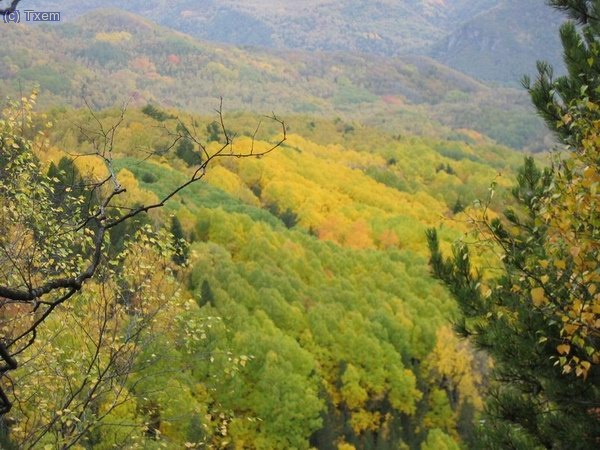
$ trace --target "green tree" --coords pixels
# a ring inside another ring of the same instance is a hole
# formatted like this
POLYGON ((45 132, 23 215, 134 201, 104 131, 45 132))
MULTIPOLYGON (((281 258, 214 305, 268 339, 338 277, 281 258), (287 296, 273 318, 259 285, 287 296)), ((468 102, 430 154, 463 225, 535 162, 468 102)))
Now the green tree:
POLYGON ((538 79, 532 84, 525 78, 525 84, 539 113, 567 147, 567 157, 555 156, 552 168, 552 183, 539 200, 541 221, 547 228, 546 259, 525 262, 530 271, 539 263, 544 269, 543 277, 531 293, 539 305, 550 311, 562 323, 561 334, 563 341, 557 349, 562 356, 560 362, 565 372, 575 371, 576 375, 586 377, 592 365, 600 363, 598 340, 600 336, 600 299, 598 291, 598 270, 600 231, 600 223, 597 217, 597 186, 600 179, 598 154, 600 106, 600 2, 596 0, 550 0, 549 4, 567 14, 572 21, 566 23, 560 28, 568 74, 553 80, 551 68, 540 62, 538 79), (564 282, 563 289, 557 293, 546 289, 547 280, 557 276, 564 282))
MULTIPOLYGON (((543 222, 541 201, 552 180, 550 169, 543 172, 536 168, 532 159, 528 158, 518 177, 518 185, 512 192, 519 205, 505 212, 504 219, 481 220, 486 233, 479 236, 496 245, 502 255, 501 275, 494 278, 484 277, 472 267, 467 246, 461 243, 455 244, 453 258, 443 259, 435 230, 428 231, 432 267, 436 276, 445 282, 455 297, 463 314, 456 324, 456 328, 463 336, 470 337, 478 347, 486 351, 494 360, 493 383, 487 397, 485 425, 482 438, 485 448, 593 448, 600 434, 600 423, 593 412, 600 404, 599 375, 597 370, 589 370, 579 377, 562 367, 570 367, 564 353, 570 341, 562 329, 562 308, 557 312, 553 305, 560 307, 569 301, 569 289, 564 286, 573 272, 561 269, 560 260, 551 260, 548 249, 549 226, 543 222)), ((580 362, 586 357, 585 350, 573 350, 580 362)))
POLYGON ((177 144, 176 155, 181 159, 190 167, 199 165, 202 161, 202 157, 201 153, 196 151, 193 143, 190 139, 184 138, 177 144))
POLYGON ((598 46, 600 1, 558 0, 549 3, 564 11, 582 26, 569 22, 560 28, 568 74, 553 80, 552 68, 543 63, 538 63, 539 75, 535 82, 524 81, 540 114, 568 147, 569 153, 557 156, 551 167, 542 171, 536 167, 532 158, 526 158, 512 193, 515 206, 506 210, 502 217, 491 218, 486 207, 476 223, 478 236, 500 254, 499 271, 482 274, 472 267, 467 245, 455 244, 453 258, 445 259, 442 255, 435 230, 428 231, 432 267, 436 276, 445 282, 457 300, 463 315, 456 323, 457 330, 493 357, 492 385, 487 397, 485 424, 482 428, 480 445, 485 448, 595 448, 600 438, 600 423, 597 412, 600 407, 600 321, 599 271, 600 251, 600 221, 598 217, 597 188, 600 182, 599 158, 600 126, 597 120, 600 100, 598 46))
POLYGON ((461 200, 461 199, 459 196, 454 204, 452 208, 452 212, 455 214, 457 214, 465 210, 465 206, 461 200))
POLYGON ((175 117, 161 110, 155 106, 149 102, 141 111, 148 116, 151 117, 160 122, 163 122, 169 119, 174 119, 175 117))
POLYGON ((222 128, 221 126, 218 122, 214 121, 209 124, 206 126, 207 138, 208 142, 219 142, 222 134, 222 128))
POLYGON ((426 441, 421 444, 421 450, 457 450, 461 447, 449 436, 439 429, 434 429, 428 432, 426 441))
POLYGON ((567 71, 566 75, 555 78, 553 68, 545 62, 538 62, 538 75, 532 84, 530 77, 524 77, 523 84, 529 92, 533 103, 541 117, 545 120, 549 128, 554 131, 563 139, 572 143, 575 136, 572 130, 562 126, 564 116, 569 114, 569 109, 583 98, 595 103, 600 102, 600 60, 599 56, 600 48, 600 3, 596 0, 548 0, 549 5, 565 12, 571 20, 562 25, 560 32, 564 53, 564 59, 567 71))
POLYGON ((173 245, 175 249, 175 252, 173 256, 173 261, 177 264, 182 265, 186 263, 189 255, 189 246, 186 240, 181 223, 177 217, 173 216, 171 219, 171 232, 173 239, 173 245))
POLYGON ((215 301, 214 294, 211 287, 209 282, 205 279, 202 283, 201 288, 201 293, 199 302, 199 306, 203 306, 209 304, 214 307, 215 305, 215 301))

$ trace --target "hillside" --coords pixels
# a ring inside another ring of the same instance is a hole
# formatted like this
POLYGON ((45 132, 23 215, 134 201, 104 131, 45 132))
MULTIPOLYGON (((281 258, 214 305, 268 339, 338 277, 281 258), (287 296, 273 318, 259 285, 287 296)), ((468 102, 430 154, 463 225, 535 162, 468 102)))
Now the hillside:
MULTIPOLYGON (((254 45, 277 48, 329 51, 353 51, 383 55, 398 55, 421 48, 444 36, 455 20, 466 21, 494 0, 465 0, 448 2, 435 0, 406 0, 402 1, 384 0, 369 2, 350 0, 335 1, 327 0, 313 0, 301 2, 286 0, 267 1, 261 0, 230 0, 220 1, 210 0, 196 1, 182 0, 167 2, 134 0, 125 3, 112 0, 101 2, 80 2, 71 0, 64 2, 43 1, 44 8, 56 8, 64 11, 66 17, 75 17, 99 7, 118 7, 143 16, 161 24, 205 40, 243 45, 254 45)), ((42 5, 33 1, 34 7, 42 5)))
POLYGON ((541 0, 406 0, 402 1, 382 0, 376 2, 315 0, 300 2, 289 0, 268 1, 258 0, 195 1, 183 0, 168 2, 134 0, 125 3, 114 0, 99 2, 84 2, 69 0, 65 2, 32 0, 28 3, 39 9, 50 8, 63 11, 64 17, 72 19, 97 8, 118 7, 143 16, 155 22, 201 39, 244 46, 258 46, 279 49, 355 52, 389 57, 409 54, 434 56, 438 60, 479 79, 516 85, 523 74, 532 74, 535 59, 548 60, 562 68, 560 45, 556 32, 561 19, 541 0))
MULTIPOLYGON (((145 224, 158 229, 168 227, 173 214, 181 223, 179 233, 189 247, 185 263, 168 264, 164 272, 154 270, 145 291, 146 308, 169 298, 169 308, 158 316, 156 329, 136 355, 141 366, 125 384, 127 396, 101 385, 91 407, 101 411, 116 399, 122 401, 104 420, 85 413, 86 403, 74 401, 67 414, 78 418, 85 448, 179 448, 226 447, 261 449, 418 448, 440 441, 452 446, 469 441, 473 418, 481 408, 479 368, 485 362, 451 334, 445 322, 455 314, 455 304, 429 273, 424 231, 429 226, 443 224, 441 231, 445 245, 464 234, 468 216, 455 206, 485 196, 491 179, 506 187, 521 155, 501 147, 413 137, 398 138, 369 127, 357 127, 350 133, 336 121, 292 118, 295 128, 282 147, 262 159, 223 159, 211 167, 206 178, 175 197, 163 214, 152 214, 111 236, 111 249, 123 246, 122 235, 134 233, 145 224)), ((164 195, 192 171, 184 143, 170 147, 177 111, 130 111, 125 115, 112 153, 119 180, 126 189, 123 206, 164 195)), ((36 383, 18 383, 16 395, 30 395, 32 400, 13 411, 13 437, 27 443, 37 426, 51 420, 70 386, 62 377, 66 373, 77 379, 76 361, 87 361, 86 340, 74 334, 88 318, 83 305, 94 305, 93 284, 79 301, 82 307, 57 311, 38 340, 48 365, 35 358, 15 375, 36 374, 36 383), (43 392, 47 385, 54 386, 51 397, 43 392)), ((51 161, 60 166, 67 154, 86 153, 96 137, 76 132, 118 121, 118 111, 99 112, 95 121, 86 111, 56 110, 39 119, 55 124, 46 132, 52 147, 38 154, 46 168, 51 161)), ((237 113, 224 118, 229 133, 237 135, 233 152, 249 148, 257 117, 237 113)), ((210 132, 214 117, 195 116, 184 119, 212 153, 221 146, 222 134, 210 132)), ((51 424, 40 445, 71 442, 70 429, 51 424)), ((253 145, 263 149, 279 138, 275 125, 265 122, 253 145)), ((122 286, 131 290, 151 254, 141 253, 122 286)), ((109 285, 99 298, 115 293, 119 305, 138 294, 109 285)), ((103 165, 81 157, 73 163, 82 170, 102 171, 103 165)), ((28 354, 37 354, 41 348, 35 345, 28 354)))
POLYGON ((535 61, 542 59, 549 62, 560 72, 563 66, 562 55, 558 30, 564 18, 561 14, 543 5, 541 1, 504 0, 494 7, 472 18, 433 47, 431 55, 445 64, 481 80, 506 82, 515 85, 525 75, 534 75, 536 71, 535 61))
POLYGON ((306 0, 217 0, 21 1, 19 7, 62 11, 62 22, 22 23, 13 10, 0 8, 0 230, 0 449, 149 450, 429 450, 591 448, 600 441, 600 422, 593 406, 600 403, 599 349, 600 289, 597 204, 600 91, 598 48, 579 39, 600 41, 600 18, 565 6, 582 27, 566 27, 564 47, 573 73, 554 82, 550 69, 529 88, 515 89, 514 78, 540 57, 558 62, 555 18, 541 0, 306 0))
POLYGON ((140 17, 114 10, 96 12, 66 25, 41 27, 9 26, 0 28, 0 34, 6 49, 0 69, 0 78, 7 81, 0 88, 3 96, 37 83, 41 84, 44 104, 64 103, 80 106, 84 96, 97 108, 112 106, 130 97, 137 106, 152 102, 166 106, 207 113, 215 109, 219 97, 224 97, 227 110, 275 111, 279 114, 302 113, 366 122, 396 133, 416 133, 465 139, 462 129, 470 129, 514 148, 544 149, 544 128, 532 112, 524 91, 505 88, 491 88, 429 59, 421 57, 389 58, 343 53, 273 52, 245 49, 199 41, 168 29, 159 27, 140 17))

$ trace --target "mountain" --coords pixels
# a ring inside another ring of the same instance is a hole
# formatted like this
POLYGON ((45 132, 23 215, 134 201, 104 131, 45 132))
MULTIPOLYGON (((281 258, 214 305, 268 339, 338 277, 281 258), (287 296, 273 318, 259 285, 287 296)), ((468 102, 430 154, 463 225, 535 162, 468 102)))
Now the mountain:
POLYGON ((67 17, 73 17, 99 7, 119 7, 198 38, 241 45, 256 45, 268 47, 331 51, 355 51, 385 55, 396 55, 422 48, 440 38, 448 31, 451 23, 458 18, 464 20, 495 2, 488 0, 449 2, 441 0, 382 0, 365 2, 361 0, 312 0, 300 2, 285 0, 268 1, 262 0, 200 0, 179 0, 171 2, 134 0, 123 3, 115 0, 99 2, 83 2, 70 0, 63 2, 32 2, 33 7, 61 9, 67 17))
POLYGON ((135 0, 124 2, 115 0, 82 2, 77 0, 55 1, 23 0, 34 8, 60 10, 68 20, 99 8, 116 7, 141 15, 155 22, 201 39, 244 46, 315 51, 329 51, 356 52, 389 57, 409 54, 432 56, 445 64, 480 79, 516 85, 523 74, 532 73, 536 59, 548 60, 558 67, 562 66, 557 30, 562 18, 540 0, 382 0, 365 2, 361 0, 314 0, 299 2, 291 0, 200 0, 151 1, 135 0))
POLYGON ((121 10, 99 10, 65 24, 34 27, 23 25, 0 27, 0 36, 5 46, 0 78, 6 81, 0 87, 0 94, 18 93, 22 87, 40 83, 43 90, 42 104, 66 103, 80 107, 84 96, 97 108, 111 107, 131 97, 134 104, 143 105, 149 102, 207 114, 218 105, 218 97, 224 97, 227 110, 251 110, 277 114, 302 113, 363 121, 400 134, 407 132, 429 135, 464 137, 459 130, 470 129, 515 148, 542 149, 545 130, 540 121, 534 116, 524 91, 505 88, 492 88, 426 57, 386 57, 357 54, 245 49, 197 40, 121 10))
POLYGON ((560 41, 558 30, 564 18, 561 14, 543 5, 540 1, 504 0, 494 7, 479 14, 462 25, 432 48, 430 55, 447 65, 482 80, 517 83, 524 74, 535 75, 536 60, 544 59, 560 70, 563 66, 560 41))
MULTIPOLYGON (((148 216, 155 226, 166 228, 175 214, 190 251, 187 265, 172 267, 178 278, 173 284, 148 281, 141 295, 134 287, 141 266, 152 272, 162 258, 137 260, 148 253, 134 253, 124 295, 116 281, 96 296, 88 294, 78 305, 89 305, 115 290, 119 303, 142 297, 144 307, 174 297, 182 306, 168 308, 156 321, 156 330, 139 351, 139 362, 124 394, 114 391, 112 377, 101 385, 92 401, 73 401, 72 411, 80 416, 77 430, 87 448, 210 448, 281 449, 455 448, 469 441, 481 406, 479 369, 486 361, 453 335, 447 322, 457 310, 448 293, 430 276, 424 230, 443 221, 440 232, 445 245, 463 235, 476 208, 461 214, 459 205, 487 195, 490 180, 497 180, 499 188, 510 185, 511 174, 522 155, 497 146, 395 136, 361 125, 350 131, 334 120, 290 118, 295 125, 285 144, 262 159, 222 157, 209 167, 206 178, 174 197, 162 214, 148 216), (117 400, 124 405, 109 416, 81 413, 117 400), (443 437, 444 446, 436 445, 432 436, 443 437)), ((68 327, 72 316, 81 325, 84 307, 59 309, 33 349, 20 357, 28 362, 17 375, 19 392, 36 393, 20 404, 9 424, 23 449, 36 425, 46 425, 38 411, 62 412, 63 394, 94 348, 78 326, 68 327), (40 363, 36 355, 50 355, 51 364, 40 363), (46 351, 49 341, 64 358, 46 351), (51 385, 58 395, 44 395, 51 385)), ((178 122, 170 112, 131 109, 122 120, 113 149, 114 168, 125 191, 122 206, 163 196, 196 170, 171 143, 178 122)), ((97 144, 93 130, 99 125, 84 110, 53 110, 40 120, 54 123, 47 135, 53 146, 38 156, 59 165, 62 157, 87 150, 97 144)), ((267 148, 281 136, 278 127, 266 121, 253 142, 255 123, 247 114, 226 118, 227 129, 238 136, 233 151, 267 148)), ((201 140, 214 117, 195 116, 183 119, 201 140)), ((121 122, 119 110, 98 112, 99 123, 121 122)), ((205 147, 211 155, 221 147, 218 132, 205 147)), ((506 191, 499 189, 492 208, 511 200, 506 191)), ((79 157, 77 167, 96 167, 93 160, 79 157)), ((46 428, 59 433, 63 424, 54 420, 46 428)), ((143 223, 127 228, 132 235, 143 223)), ((124 335, 132 329, 127 320, 124 335)))
MULTIPOLYGON (((0 271, 24 286, 62 271, 72 277, 68 256, 85 269, 85 255, 103 263, 78 295, 73 290, 53 303, 0 304, 7 333, 16 334, 42 319, 48 320, 17 355, 19 364, 6 391, 17 400, 0 435, 0 448, 16 448, 206 448, 327 450, 468 448, 481 423, 482 393, 487 390, 488 357, 454 335, 449 322, 457 315, 457 304, 431 273, 425 230, 435 226, 447 252, 455 240, 467 238, 478 216, 492 217, 515 202, 509 189, 524 155, 507 147, 539 149, 545 135, 522 90, 489 86, 426 56, 369 55, 359 52, 246 47, 207 41, 152 22, 150 16, 165 23, 187 17, 198 21, 201 7, 226 17, 222 39, 245 33, 243 40, 273 38, 278 17, 298 17, 290 2, 223 2, 127 2, 147 17, 116 9, 88 10, 92 2, 60 2, 78 16, 64 24, 0 26, 0 95, 20 99, 1 105, 0 141, 4 147, 0 201, 3 205, 4 257, 0 259, 0 271), (134 211, 141 213, 120 224, 111 218, 134 211), (40 261, 49 271, 24 277, 40 261), (98 212, 85 221, 79 214, 95 205, 98 212), (240 15, 235 29, 228 28, 233 12, 240 15), (37 109, 33 85, 41 85, 37 109), (226 114, 219 114, 220 97, 224 98, 226 114), (243 29, 251 18, 255 34, 243 29), (271 17, 259 16, 268 3, 271 17), (285 121, 269 120, 273 110, 285 121), (105 246, 97 239, 106 228, 105 246), (107 187, 114 173, 114 192, 107 187)), ((472 1, 341 2, 380 24, 391 23, 386 11, 403 11, 409 21, 425 20, 424 33, 409 44, 418 47, 442 36, 443 24, 471 13, 472 1)), ((340 3, 312 1, 302 11, 311 20, 327 22, 340 3)), ((481 246, 474 260, 494 270, 493 247, 481 246)))

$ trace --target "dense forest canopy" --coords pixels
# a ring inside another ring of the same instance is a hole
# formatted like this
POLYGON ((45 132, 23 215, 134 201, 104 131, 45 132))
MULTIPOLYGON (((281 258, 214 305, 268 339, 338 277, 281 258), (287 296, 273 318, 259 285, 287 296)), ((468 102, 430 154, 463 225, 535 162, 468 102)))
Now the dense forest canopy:
MULTIPOLYGON (((473 370, 484 362, 442 326, 457 312, 449 298, 428 274, 424 234, 426 227, 447 220, 447 241, 457 238, 465 228, 464 213, 454 209, 459 198, 466 206, 478 195, 485 195, 489 179, 518 165, 519 156, 497 146, 472 147, 466 144, 414 138, 399 140, 368 127, 356 127, 351 133, 334 121, 295 119, 331 143, 322 145, 294 133, 266 159, 226 159, 209 168, 205 181, 191 186, 167 205, 164 213, 152 213, 111 232, 107 250, 114 261, 68 307, 53 314, 28 352, 46 354, 14 372, 15 379, 36 379, 15 386, 13 395, 32 399, 13 410, 16 422, 29 424, 12 430, 11 437, 24 445, 124 445, 170 442, 223 445, 231 439, 261 448, 303 448, 311 443, 323 449, 343 441, 359 446, 419 443, 434 429, 438 439, 468 438, 469 419, 482 404, 478 391, 481 381, 473 370), (89 379, 71 379, 72 364, 84 364, 107 371, 92 402, 87 396, 94 386, 89 379), (120 333, 131 333, 132 327, 140 330, 122 351, 120 333), (97 341, 102 326, 110 326, 110 339, 97 341), (138 433, 124 433, 116 424, 138 427, 138 433), (115 353, 128 361, 124 368, 111 360, 115 353), (166 229, 179 236, 175 241, 156 230, 166 229), (42 394, 49 384, 60 388, 50 396, 42 394), (188 411, 183 421, 177 419, 180 408, 188 411), (285 410, 272 411, 274 404, 286 404, 285 410), (90 329, 87 339, 76 338, 85 329, 90 329), (163 245, 149 253, 143 246, 163 245), (88 415, 91 407, 107 412, 88 415), (68 386, 80 382, 81 392, 68 386), (120 309, 106 313, 107 304, 120 309), (379 142, 377 151, 366 142, 379 142), (439 384, 437 391, 424 387, 439 384), (41 407, 49 415, 38 416, 41 407)), ((119 184, 125 188, 122 206, 152 203, 185 182, 185 174, 195 162, 187 159, 185 138, 172 147, 169 133, 179 122, 171 112, 154 107, 126 112, 111 156, 119 184)), ((53 122, 43 133, 48 142, 35 152, 36 170, 64 187, 74 170, 84 178, 105 169, 81 157, 73 162, 61 148, 92 149, 94 136, 78 134, 77 130, 93 129, 96 119, 87 112, 66 110, 32 115, 31 128, 53 122)), ((254 131, 249 115, 225 115, 228 133, 239 135, 235 148, 250 148, 254 131)), ((266 124, 253 143, 258 152, 276 139, 277 127, 266 124)), ((197 129, 215 131, 213 117, 192 117, 187 121, 197 129)), ((209 154, 222 146, 223 134, 218 129, 205 146, 209 154)), ((95 117, 103 124, 119 122, 121 111, 112 110, 95 117)))
POLYGON ((539 62, 539 74, 517 91, 513 74, 538 50, 555 62, 557 12, 548 7, 532 14, 533 3, 502 0, 335 2, 316 0, 291 8, 289 1, 159 2, 23 2, 0 5, 1 9, 62 10, 62 24, 0 23, 3 50, 0 56, 0 360, 0 447, 11 449, 207 448, 240 449, 365 449, 592 448, 597 441, 598 179, 598 1, 558 0, 550 2, 580 24, 564 24, 560 33, 567 56, 565 77, 539 62), (496 62, 479 56, 479 66, 468 62, 483 50, 489 56, 514 55, 515 62, 494 73, 496 62), (552 160, 543 152, 558 142, 564 147, 552 160), (446 58, 469 76, 438 62, 446 58), (508 32, 497 24, 506 17, 508 32))

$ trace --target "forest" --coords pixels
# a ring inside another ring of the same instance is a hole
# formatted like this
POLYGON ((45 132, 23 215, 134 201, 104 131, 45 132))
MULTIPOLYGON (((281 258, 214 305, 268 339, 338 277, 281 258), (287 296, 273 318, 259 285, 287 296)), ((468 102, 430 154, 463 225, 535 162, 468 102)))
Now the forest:
POLYGON ((555 77, 550 65, 538 62, 538 75, 523 80, 523 88, 489 85, 421 56, 392 57, 354 53, 236 47, 187 36, 128 12, 100 9, 62 24, 1 24, 0 107, 0 449, 318 449, 333 450, 592 449, 599 443, 600 209, 598 205, 600 125, 600 1, 550 1, 581 25, 565 22, 560 31, 566 58, 566 76, 555 77))
POLYGON ((210 114, 218 107, 219 97, 224 97, 226 111, 250 111, 261 114, 276 112, 280 114, 343 119, 376 126, 389 132, 462 139, 461 129, 473 130, 509 147, 544 151, 544 137, 548 134, 534 112, 523 90, 502 86, 490 86, 425 57, 409 56, 392 58, 360 53, 315 53, 297 50, 281 51, 248 47, 238 48, 208 41, 199 41, 153 23, 141 17, 121 11, 99 9, 78 19, 58 26, 42 24, 38 27, 0 27, 0 38, 5 44, 0 67, 0 77, 6 81, 0 88, 0 95, 15 98, 23 90, 31 90, 38 84, 43 87, 39 101, 43 107, 62 105, 84 106, 83 97, 96 109, 118 106, 129 98, 140 109, 150 102, 187 111, 210 114))

